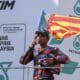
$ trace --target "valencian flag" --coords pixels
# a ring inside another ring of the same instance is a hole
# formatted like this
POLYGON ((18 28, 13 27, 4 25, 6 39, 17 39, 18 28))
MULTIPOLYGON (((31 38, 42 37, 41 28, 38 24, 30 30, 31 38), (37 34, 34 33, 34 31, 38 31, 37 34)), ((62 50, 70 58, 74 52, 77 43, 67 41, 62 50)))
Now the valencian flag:
POLYGON ((71 37, 71 36, 80 34, 80 18, 75 17, 63 16, 64 15, 51 14, 48 20, 48 31, 55 39, 59 39, 71 37))
MULTIPOLYGON (((43 32, 45 29, 47 32, 48 26, 47 27, 48 23, 48 22, 50 15, 51 14, 46 13, 43 9, 41 12, 40 20, 38 28, 38 30, 43 32)), ((60 45, 58 44, 61 44, 64 39, 55 39, 54 37, 50 36, 51 37, 51 41, 48 43, 51 45, 56 44, 60 45)))

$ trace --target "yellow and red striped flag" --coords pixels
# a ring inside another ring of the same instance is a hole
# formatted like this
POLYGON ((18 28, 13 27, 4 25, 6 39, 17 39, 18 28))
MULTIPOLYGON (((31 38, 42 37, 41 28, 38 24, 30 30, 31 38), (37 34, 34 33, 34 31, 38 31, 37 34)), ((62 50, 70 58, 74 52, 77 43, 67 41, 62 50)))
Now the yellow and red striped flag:
POLYGON ((74 17, 65 16, 61 15, 51 14, 48 21, 48 31, 55 39, 59 39, 71 37, 71 36, 80 34, 80 18, 74 17))

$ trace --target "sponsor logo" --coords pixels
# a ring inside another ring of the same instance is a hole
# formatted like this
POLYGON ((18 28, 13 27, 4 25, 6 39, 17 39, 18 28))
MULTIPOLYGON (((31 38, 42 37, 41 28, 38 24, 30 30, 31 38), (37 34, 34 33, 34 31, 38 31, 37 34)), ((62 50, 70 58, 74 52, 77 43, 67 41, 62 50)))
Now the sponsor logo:
POLYGON ((76 15, 80 15, 80 0, 77 0, 73 8, 73 10, 76 15))
POLYGON ((72 50, 74 49, 69 49, 69 52, 72 53, 76 54, 80 54, 80 51, 72 50))
POLYGON ((0 69, 1 67, 0 72, 0 80, 9 80, 9 76, 8 73, 7 73, 10 68, 12 64, 12 62, 0 62, 0 69), (6 67, 3 66, 7 65, 6 66, 6 67))
POLYGON ((13 9, 15 4, 15 0, 11 1, 7 1, 3 0, 5 1, 0 1, 0 10, 6 10, 8 7, 11 11, 13 9))
POLYGON ((62 71, 61 72, 63 73, 72 75, 75 71, 78 64, 78 62, 70 61, 72 62, 67 63, 69 64, 64 64, 64 67, 62 67, 62 71))
POLYGON ((80 50, 80 35, 76 36, 76 37, 73 42, 73 46, 76 50, 80 50))

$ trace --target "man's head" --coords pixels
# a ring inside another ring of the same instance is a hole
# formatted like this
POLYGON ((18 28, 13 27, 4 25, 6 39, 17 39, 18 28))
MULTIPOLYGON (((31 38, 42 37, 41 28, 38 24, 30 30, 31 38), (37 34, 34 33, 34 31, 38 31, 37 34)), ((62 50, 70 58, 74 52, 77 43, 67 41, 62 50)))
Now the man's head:
POLYGON ((36 31, 36 34, 39 38, 39 44, 45 45, 45 43, 46 45, 49 39, 49 33, 46 31, 42 32, 40 31, 36 31))

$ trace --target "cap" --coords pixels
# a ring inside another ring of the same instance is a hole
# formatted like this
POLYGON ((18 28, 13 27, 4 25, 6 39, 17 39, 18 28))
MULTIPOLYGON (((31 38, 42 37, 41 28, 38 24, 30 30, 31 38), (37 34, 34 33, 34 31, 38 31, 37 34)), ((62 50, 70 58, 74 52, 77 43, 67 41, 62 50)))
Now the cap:
POLYGON ((36 31, 35 34, 39 35, 40 34, 47 37, 49 40, 50 37, 48 32, 46 31, 41 32, 43 31, 36 31))

